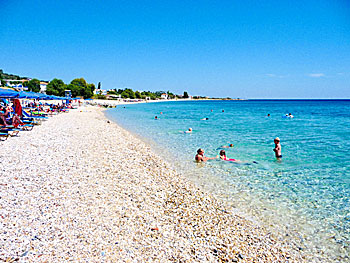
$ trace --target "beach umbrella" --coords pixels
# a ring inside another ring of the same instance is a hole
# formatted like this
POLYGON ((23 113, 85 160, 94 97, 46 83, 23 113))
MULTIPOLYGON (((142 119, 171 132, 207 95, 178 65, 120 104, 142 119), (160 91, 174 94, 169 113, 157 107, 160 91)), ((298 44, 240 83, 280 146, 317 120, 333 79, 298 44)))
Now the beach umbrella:
POLYGON ((38 93, 39 94, 40 93, 31 92, 33 91, 25 92, 24 91, 20 93, 22 96, 28 99, 38 99, 39 97, 38 93))
POLYGON ((23 99, 29 99, 33 98, 33 97, 32 93, 24 91, 20 91, 19 94, 18 98, 23 99))
POLYGON ((41 100, 46 100, 48 96, 48 95, 41 93, 37 93, 38 95, 38 99, 41 100))
POLYGON ((0 97, 5 98, 14 98, 18 96, 19 94, 19 92, 13 90, 0 88, 0 97))

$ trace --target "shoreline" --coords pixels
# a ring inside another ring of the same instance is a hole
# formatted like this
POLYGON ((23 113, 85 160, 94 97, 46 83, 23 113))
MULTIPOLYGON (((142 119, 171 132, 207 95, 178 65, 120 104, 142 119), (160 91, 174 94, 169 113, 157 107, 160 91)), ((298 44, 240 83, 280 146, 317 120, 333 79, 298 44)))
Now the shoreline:
POLYGON ((148 100, 134 101, 139 99, 125 99, 130 101, 110 100, 94 99, 90 101, 87 102, 88 104, 93 105, 105 105, 112 106, 125 105, 143 103, 151 103, 170 102, 175 102, 192 101, 190 102, 197 101, 244 101, 248 99, 217 99, 211 98, 213 99, 208 98, 210 99, 171 99, 163 100, 165 99, 155 100, 148 100))
POLYGON ((6 232, 1 234, 0 246, 6 248, 0 255, 0 261, 12 257, 25 261, 46 260, 50 262, 69 260, 80 261, 84 260, 107 261, 127 260, 146 261, 210 261, 233 260, 245 262, 259 261, 270 262, 303 262, 300 252, 282 240, 278 240, 261 226, 256 226, 252 222, 237 215, 213 196, 204 192, 174 170, 158 156, 151 151, 150 147, 113 122, 109 122, 101 110, 91 107, 87 107, 56 116, 30 132, 22 132, 18 138, 11 138, 3 143, 0 151, 2 176, 0 187, 5 194, 0 203, 0 210, 6 232))

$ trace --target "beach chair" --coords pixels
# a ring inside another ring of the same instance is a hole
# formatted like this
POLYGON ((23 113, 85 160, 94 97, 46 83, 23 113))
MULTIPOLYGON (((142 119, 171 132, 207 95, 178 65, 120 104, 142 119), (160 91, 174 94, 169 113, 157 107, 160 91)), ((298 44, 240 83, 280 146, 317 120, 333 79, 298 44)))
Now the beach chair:
POLYGON ((26 110, 22 110, 22 113, 25 118, 32 118, 36 120, 47 120, 48 118, 49 117, 41 116, 37 116, 29 114, 26 110))
POLYGON ((18 125, 17 128, 18 129, 25 131, 31 131, 33 129, 34 125, 32 124, 24 124, 22 125, 18 125))
POLYGON ((12 137, 17 136, 18 136, 18 135, 20 131, 20 129, 13 127, 15 126, 9 125, 11 126, 1 126, 0 128, 0 132, 3 133, 8 133, 8 135, 12 137))
POLYGON ((7 138, 9 137, 9 134, 6 132, 0 132, 0 141, 4 141, 8 139, 7 138))
POLYGON ((21 118, 22 123, 23 123, 22 125, 20 124, 17 125, 12 122, 13 118, 11 117, 14 115, 10 114, 12 115, 10 118, 6 119, 7 123, 11 124, 11 126, 5 126, 8 128, 14 128, 26 131, 29 131, 33 129, 34 125, 32 121, 26 120, 22 120, 21 118))

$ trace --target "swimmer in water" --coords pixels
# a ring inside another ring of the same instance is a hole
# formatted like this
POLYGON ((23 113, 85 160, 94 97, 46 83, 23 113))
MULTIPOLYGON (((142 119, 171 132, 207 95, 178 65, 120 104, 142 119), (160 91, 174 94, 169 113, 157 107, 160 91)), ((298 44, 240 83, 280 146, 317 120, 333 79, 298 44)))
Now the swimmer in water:
POLYGON ((178 131, 181 133, 192 133, 192 128, 190 128, 186 131, 178 131))
POLYGON ((224 145, 219 147, 218 149, 223 148, 232 148, 235 146, 232 144, 228 144, 230 145, 224 145))
POLYGON ((210 118, 203 118, 200 120, 208 120, 210 118))
POLYGON ((204 150, 200 148, 200 149, 197 150, 197 153, 195 157, 195 161, 198 163, 203 162, 205 162, 209 160, 217 159, 218 157, 219 156, 214 157, 210 157, 212 158, 204 156, 204 150))
POLYGON ((157 120, 158 120, 158 117, 156 115, 154 119, 157 120))

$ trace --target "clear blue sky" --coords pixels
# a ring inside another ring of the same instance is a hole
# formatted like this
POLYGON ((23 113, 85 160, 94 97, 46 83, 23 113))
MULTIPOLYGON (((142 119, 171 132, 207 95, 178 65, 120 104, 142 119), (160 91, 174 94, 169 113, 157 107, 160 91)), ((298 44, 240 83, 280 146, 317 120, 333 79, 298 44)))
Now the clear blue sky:
POLYGON ((192 95, 241 98, 350 98, 350 2, 345 0, 291 1, 137 1, 80 1, 0 0, 0 66, 5 72, 47 80, 59 77, 67 83, 78 77, 83 77, 90 83, 102 82, 102 89, 130 87, 136 90, 169 90, 175 93, 186 91, 192 95))

